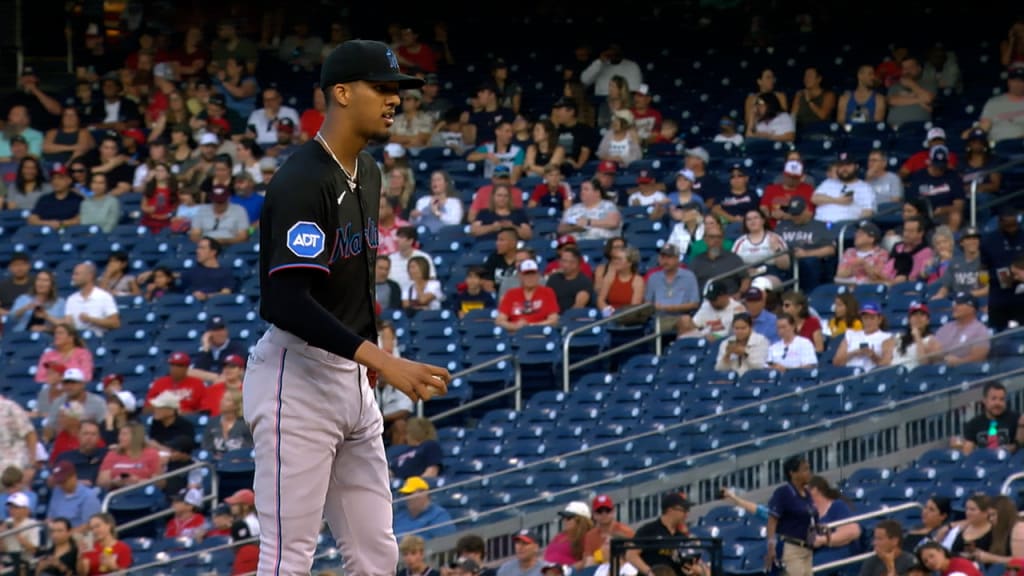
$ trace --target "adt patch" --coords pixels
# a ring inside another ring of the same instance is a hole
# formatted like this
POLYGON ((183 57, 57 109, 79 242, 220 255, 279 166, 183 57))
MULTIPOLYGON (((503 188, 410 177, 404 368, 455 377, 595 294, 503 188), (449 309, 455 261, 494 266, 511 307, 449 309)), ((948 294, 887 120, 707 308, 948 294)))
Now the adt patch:
POLYGON ((318 225, 312 222, 304 221, 299 221, 292 226, 288 231, 287 238, 287 246, 290 251, 297 256, 303 258, 316 258, 325 250, 325 235, 318 225))

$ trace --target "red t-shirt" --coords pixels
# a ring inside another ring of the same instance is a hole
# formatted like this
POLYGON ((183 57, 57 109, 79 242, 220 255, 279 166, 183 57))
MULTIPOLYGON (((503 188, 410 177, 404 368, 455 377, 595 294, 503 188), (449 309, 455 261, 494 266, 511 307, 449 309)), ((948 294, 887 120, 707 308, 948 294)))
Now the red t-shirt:
POLYGON ((536 286, 528 307, 523 287, 516 287, 509 290, 502 299, 498 310, 505 315, 509 321, 514 322, 522 319, 531 324, 543 322, 552 314, 557 314, 559 310, 556 296, 553 290, 546 286, 536 286))
POLYGON ((177 196, 172 194, 169 188, 165 187, 159 187, 154 190, 154 194, 150 197, 144 197, 143 202, 146 206, 150 206, 155 208, 153 214, 143 214, 139 222, 151 232, 155 234, 170 226, 172 217, 177 207, 177 196))
MULTIPOLYGON (((560 267, 560 263, 558 259, 552 259, 546 266, 544 273, 545 276, 558 272, 560 267)), ((593 278, 593 271, 590 265, 585 261, 581 260, 580 265, 580 273, 592 280, 593 278)))
POLYGON ((817 317, 809 316, 804 322, 802 327, 799 331, 799 335, 806 338, 814 344, 814 340, 813 336, 815 332, 821 330, 821 324, 817 317))
POLYGON ((179 412, 184 413, 196 412, 200 409, 205 389, 203 382, 197 378, 187 376, 179 381, 174 381, 169 375, 161 377, 154 381, 146 397, 145 405, 149 406, 152 400, 164 391, 176 391, 182 399, 179 412))
MULTIPOLYGON (((491 194, 494 188, 493 183, 480 187, 474 195, 471 206, 471 210, 478 212, 490 208, 491 194)), ((522 192, 520 188, 512 186, 510 191, 514 208, 523 208, 522 192)))
MULTIPOLYGON (((60 455, 65 452, 76 450, 80 447, 79 439, 77 434, 72 434, 62 429, 56 436, 54 442, 52 450, 51 448, 50 461, 51 465, 55 463, 60 455)), ((98 447, 102 448, 107 446, 101 438, 98 442, 98 447)))
POLYGON ((254 544, 248 544, 240 547, 236 550, 231 575, 239 575, 254 572, 257 570, 259 554, 259 546, 254 544))
POLYGON ((400 47, 398 51, 399 55, 404 59, 410 62, 417 68, 425 72, 437 72, 438 62, 438 58, 432 48, 426 44, 420 43, 418 49, 415 53, 411 51, 406 47, 400 47))
POLYGON ((632 113, 634 117, 634 125, 641 126, 645 124, 649 126, 651 134, 657 134, 660 130, 662 122, 662 116, 660 112, 650 107, 648 109, 642 112, 632 108, 632 113), (649 120, 653 118, 653 123, 649 120))
MULTIPOLYGON (((905 161, 901 168, 910 174, 927 168, 930 154, 928 150, 922 150, 915 153, 905 161)), ((958 158, 956 152, 949 152, 949 168, 957 168, 958 164, 958 158)))
MULTIPOLYGON (((811 198, 814 192, 814 188, 805 182, 800 182, 795 190, 788 189, 777 183, 769 185, 765 188, 764 193, 760 202, 760 206, 770 213, 774 208, 785 205, 795 196, 803 198, 813 214, 814 206, 811 202, 811 198)), ((776 223, 775 219, 770 219, 770 226, 774 227, 776 223)))
POLYGON ((312 139, 320 128, 325 117, 324 113, 311 108, 304 111, 300 118, 300 128, 301 132, 311 139, 312 139))
MULTIPOLYGON (((111 546, 112 552, 116 557, 116 564, 119 569, 126 569, 131 567, 133 561, 132 554, 130 547, 123 542, 118 540, 111 546)), ((83 557, 89 561, 89 576, 97 576, 107 573, 100 570, 100 558, 104 551, 103 546, 97 542, 93 549, 82 553, 83 557)))
POLYGON ((222 399, 227 390, 226 382, 221 381, 213 384, 205 389, 199 411, 208 412, 210 416, 219 416, 221 412, 220 405, 222 399))
POLYGON ((950 558, 950 561, 947 570, 942 573, 942 576, 949 576, 953 574, 961 573, 967 576, 981 576, 981 573, 973 562, 965 558, 957 557, 950 558))
POLYGON ((129 474, 141 479, 148 479, 160 473, 162 469, 159 452, 152 448, 144 448, 140 456, 136 458, 113 450, 108 452, 101 463, 100 472, 109 471, 112 477, 119 477, 123 474, 129 474))
POLYGON ((205 524, 205 518, 200 514, 192 514, 188 519, 181 521, 172 516, 167 523, 164 536, 171 539, 183 536, 194 537, 199 529, 205 524))

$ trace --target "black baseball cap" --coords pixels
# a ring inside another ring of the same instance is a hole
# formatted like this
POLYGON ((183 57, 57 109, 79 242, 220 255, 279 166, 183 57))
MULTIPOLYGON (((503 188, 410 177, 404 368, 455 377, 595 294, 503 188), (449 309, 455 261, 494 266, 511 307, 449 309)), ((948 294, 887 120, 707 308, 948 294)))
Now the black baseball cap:
POLYGON ((802 215, 807 208, 807 204, 805 199, 798 196, 793 196, 786 206, 786 211, 789 215, 794 216, 802 215))
POLYGON ((417 77, 401 73, 397 58, 389 46, 382 42, 370 40, 349 40, 341 44, 329 53, 324 61, 321 72, 320 86, 329 87, 338 84, 356 81, 381 82, 398 82, 400 89, 418 88, 425 84, 423 80, 417 77))

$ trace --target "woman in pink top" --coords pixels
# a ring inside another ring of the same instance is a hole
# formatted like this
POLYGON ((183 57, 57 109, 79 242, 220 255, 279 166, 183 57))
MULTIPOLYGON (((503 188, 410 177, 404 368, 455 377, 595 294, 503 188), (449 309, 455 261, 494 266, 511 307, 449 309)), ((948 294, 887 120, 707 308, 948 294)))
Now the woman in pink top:
POLYGON ((73 326, 65 323, 59 323, 55 325, 52 346, 42 353, 39 360, 34 380, 39 383, 46 383, 46 366, 50 363, 57 363, 62 364, 67 368, 76 368, 82 370, 87 382, 92 381, 93 371, 93 356, 73 326))
POLYGON ((562 531, 557 534, 548 545, 544 553, 545 562, 571 566, 575 571, 584 568, 584 541, 586 533, 593 527, 593 523, 590 508, 585 502, 574 501, 569 503, 566 508, 558 513, 563 519, 562 531))
POLYGON ((156 449, 146 446, 145 426, 138 422, 131 422, 119 429, 117 445, 112 447, 102 461, 97 481, 99 487, 106 490, 133 485, 157 475, 163 471, 159 453, 156 449))

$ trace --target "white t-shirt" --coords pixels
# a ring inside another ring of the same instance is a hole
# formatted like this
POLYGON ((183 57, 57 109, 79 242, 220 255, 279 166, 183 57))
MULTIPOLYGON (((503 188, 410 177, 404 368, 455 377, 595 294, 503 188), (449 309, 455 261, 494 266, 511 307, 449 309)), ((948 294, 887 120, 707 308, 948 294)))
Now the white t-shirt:
POLYGON ((864 181, 859 179, 853 182, 845 183, 837 179, 827 179, 814 190, 814 195, 821 195, 833 198, 840 198, 852 192, 854 201, 849 205, 830 204, 821 205, 816 208, 814 218, 819 221, 826 222, 838 222, 862 219, 862 213, 866 210, 874 211, 876 206, 874 189, 864 181))
POLYGON ((627 136, 627 138, 619 139, 610 138, 609 141, 608 153, 610 157, 628 158, 631 150, 631 139, 627 136))
POLYGON ((761 133, 767 133, 773 135, 780 136, 788 133, 795 132, 795 124, 792 117, 787 113, 782 113, 778 114, 768 122, 761 121, 756 124, 756 132, 761 133))
POLYGON ((383 415, 393 414, 401 411, 414 412, 415 407, 411 399, 406 394, 389 385, 380 389, 378 396, 379 405, 383 415))
POLYGON ((780 251, 785 251, 786 247, 785 241, 777 234, 771 231, 767 231, 761 241, 757 243, 753 242, 749 235, 744 235, 737 239, 732 248, 732 252, 741 258, 745 263, 749 264, 761 261, 770 256, 776 254, 775 250, 772 246, 774 237, 781 244, 782 248, 780 251))
MULTIPOLYGON (((582 203, 573 204, 564 214, 563 221, 574 225, 585 220, 601 220, 614 212, 618 212, 616 205, 610 201, 602 200, 591 208, 582 203)), ((573 235, 578 239, 605 239, 620 236, 621 227, 614 229, 591 227, 573 235)))
POLYGON ((436 278, 436 269, 430 255, 418 249, 414 249, 407 258, 402 256, 398 251, 391 253, 388 257, 391 263, 391 267, 389 275, 389 279, 395 281, 401 289, 401 294, 404 296, 408 291, 411 282, 408 272, 408 261, 414 257, 419 256, 426 258, 429 264, 431 278, 436 278))
POLYGON ((663 191, 657 189, 653 194, 645 195, 639 191, 632 193, 629 198, 629 206, 651 206, 667 202, 667 197, 663 191))
MULTIPOLYGON (((33 546, 38 548, 40 544, 40 522, 30 517, 12 527, 24 530, 16 535, 8 536, 3 539, 3 544, 7 553, 18 553, 23 551, 22 546, 17 537, 17 535, 21 535, 30 542, 33 546)), ((3 531, 8 529, 5 525, 3 531)))
POLYGON ((808 339, 798 335, 788 344, 781 340, 772 344, 769 349, 767 362, 769 366, 778 364, 788 369, 795 369, 807 366, 816 366, 819 362, 812 342, 808 339))
POLYGON ((704 227, 703 222, 699 223, 692 233, 688 230, 683 222, 677 222, 674 226, 666 244, 675 245, 679 250, 680 255, 684 257, 687 255, 690 244, 694 242, 702 240, 704 235, 704 227))
MULTIPOLYGON (((463 204, 458 198, 450 197, 445 199, 441 207, 439 220, 446 225, 456 225, 461 223, 463 215, 463 204)), ((424 214, 430 213, 430 208, 432 200, 432 196, 428 195, 418 199, 415 208, 418 211, 424 214)))
POLYGON ((118 314, 118 309, 113 296, 109 292, 94 286, 88 297, 84 297, 80 290, 74 293, 66 300, 65 311, 66 315, 72 319, 75 326, 78 330, 90 330, 98 335, 103 335, 106 330, 93 324, 82 322, 79 317, 83 313, 96 318, 106 318, 118 314))
MULTIPOLYGON (((424 294, 433 294, 434 298, 427 307, 428 310, 440 310, 443 299, 443 295, 439 281, 435 280, 428 280, 424 289, 424 294)), ((414 284, 410 282, 409 287, 404 293, 404 299, 411 301, 417 300, 420 296, 414 284)))
MULTIPOLYGON (((869 335, 861 330, 847 330, 844 336, 846 343, 848 354, 860 349, 862 344, 867 344, 872 351, 880 357, 882 352, 883 343, 892 336, 887 332, 879 330, 869 335)), ((860 368, 868 372, 877 366, 871 359, 861 356, 856 356, 848 359, 846 366, 851 367, 860 368)))
POLYGON ((703 335, 713 335, 724 338, 731 334, 732 323, 735 315, 746 311, 745 307, 739 302, 732 298, 722 310, 716 310, 708 300, 704 300, 692 320, 694 324, 703 335))
POLYGON ((254 110, 249 116, 247 122, 248 127, 254 130, 256 142, 263 146, 274 146, 277 142, 277 120, 284 118, 288 118, 292 121, 297 130, 300 123, 299 115, 296 110, 288 106, 281 106, 277 114, 276 119, 272 121, 267 118, 266 111, 262 108, 254 110))

